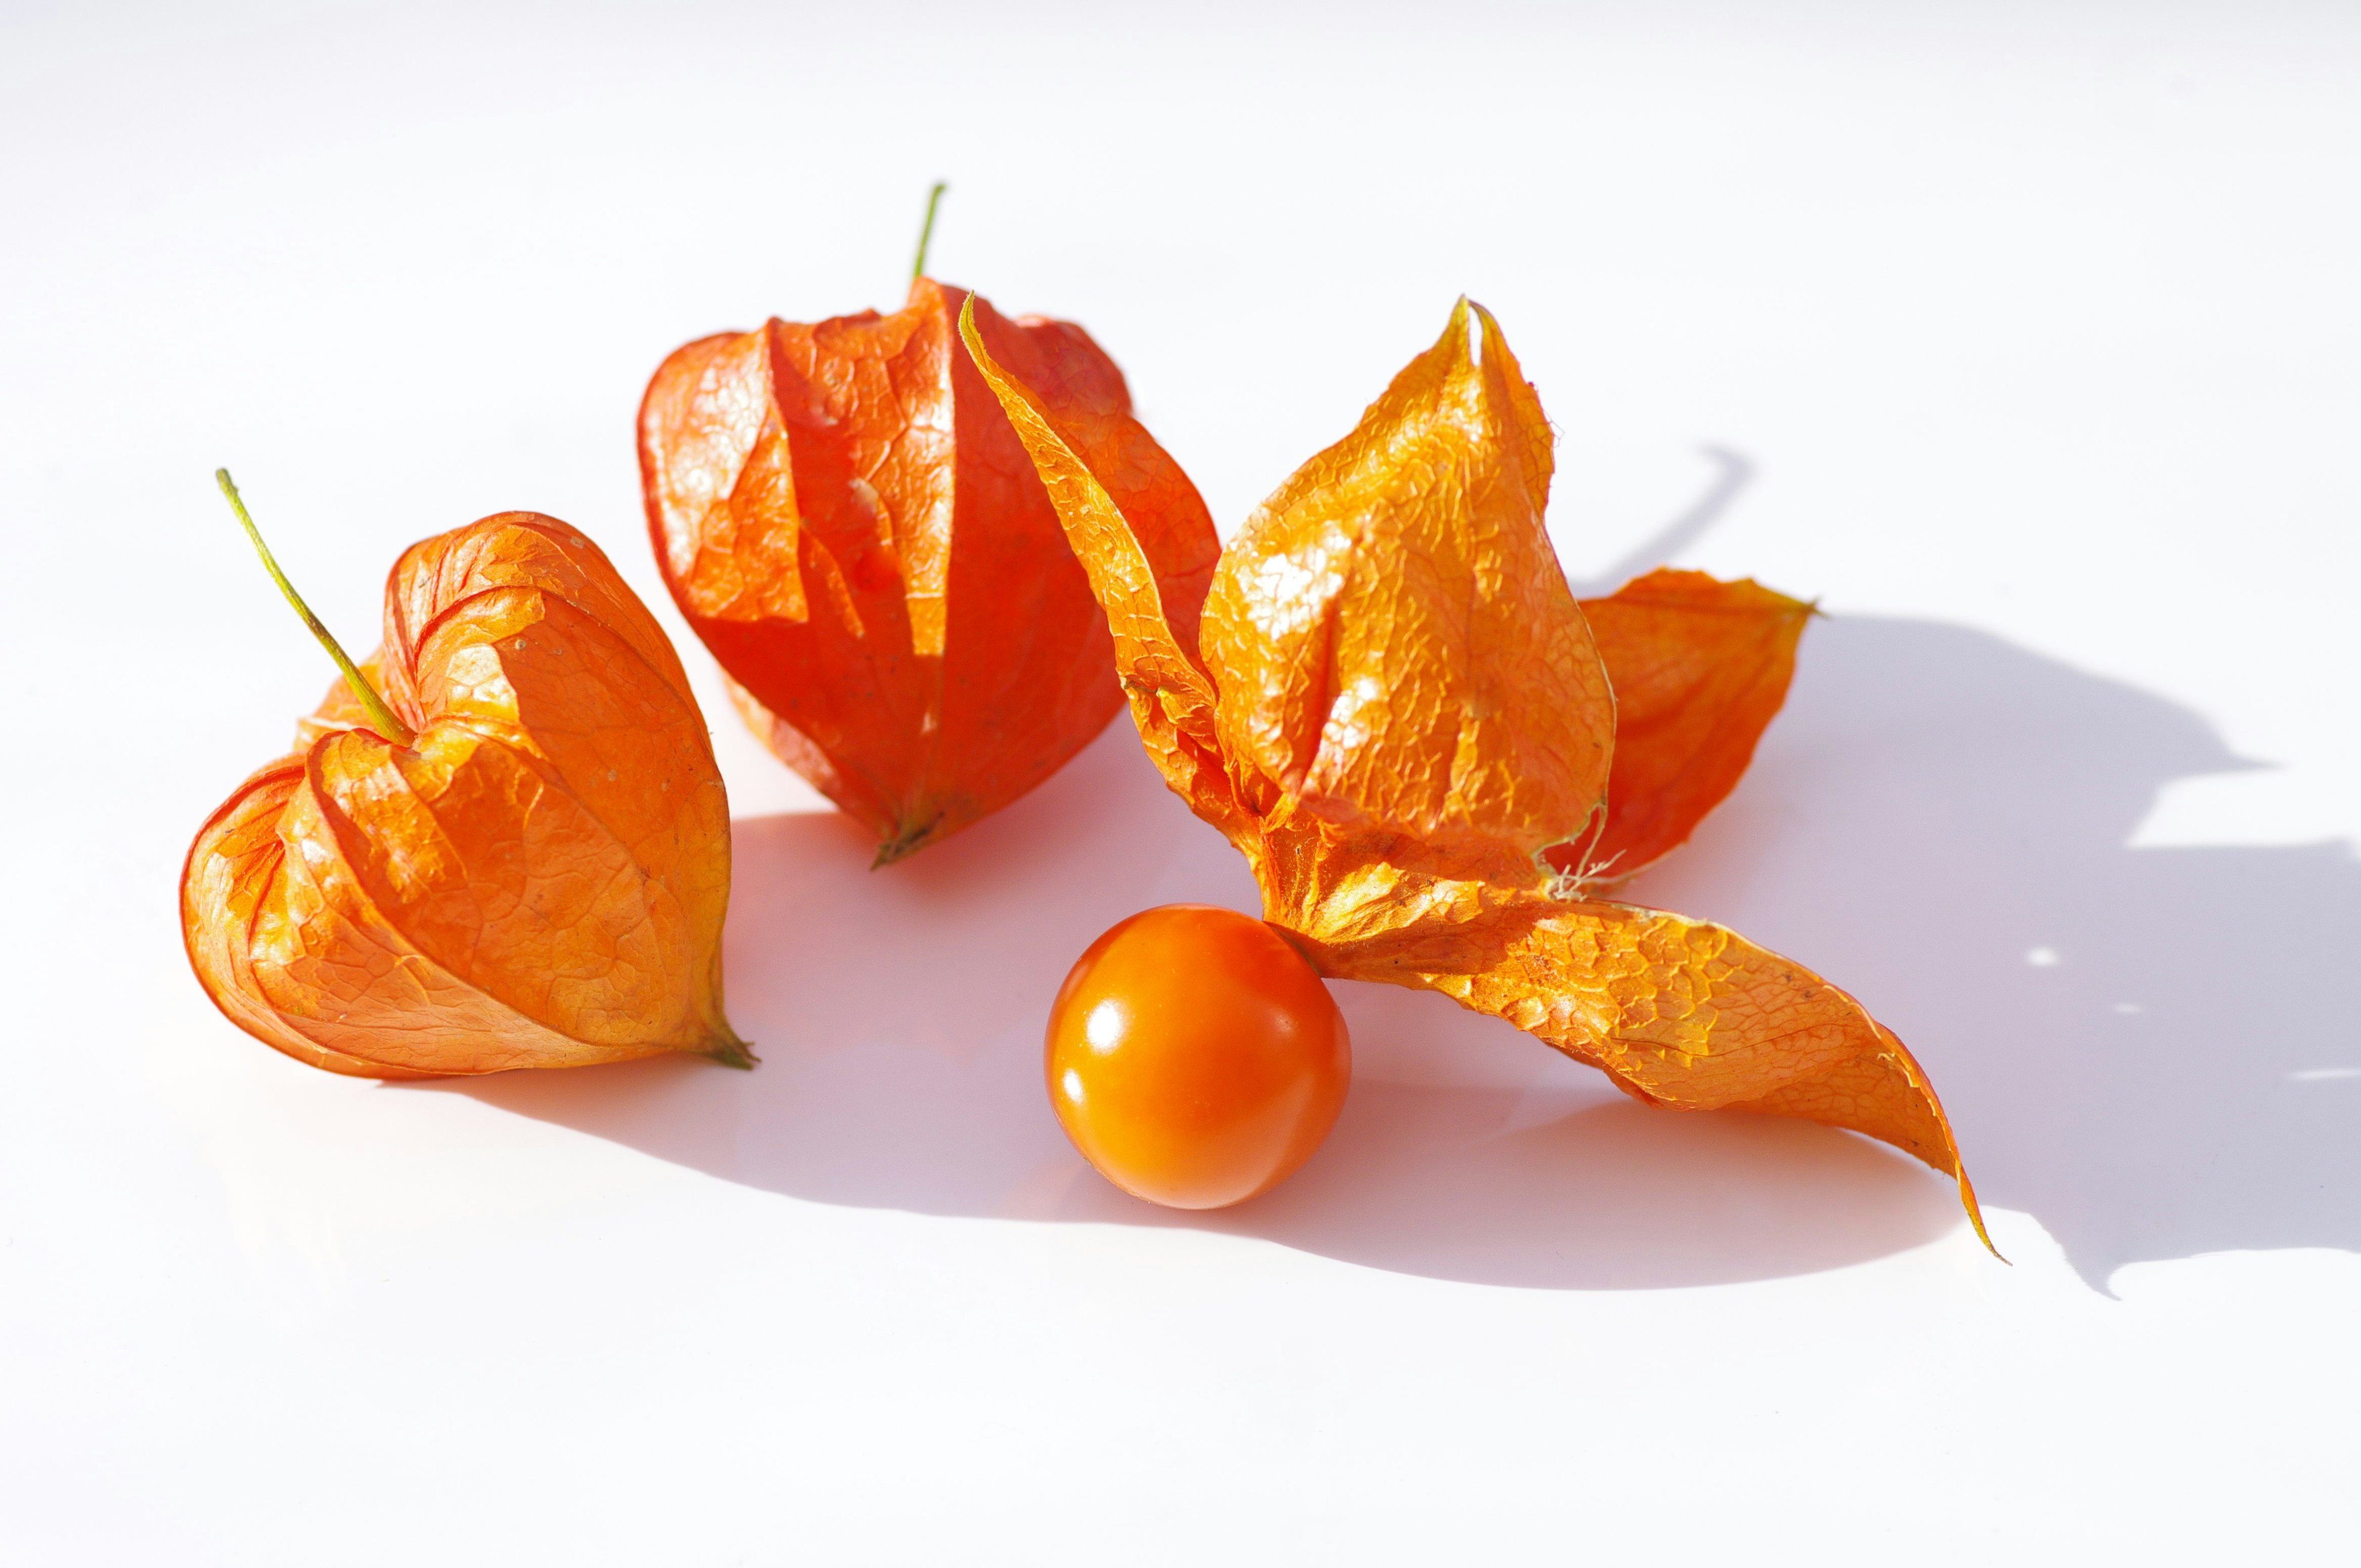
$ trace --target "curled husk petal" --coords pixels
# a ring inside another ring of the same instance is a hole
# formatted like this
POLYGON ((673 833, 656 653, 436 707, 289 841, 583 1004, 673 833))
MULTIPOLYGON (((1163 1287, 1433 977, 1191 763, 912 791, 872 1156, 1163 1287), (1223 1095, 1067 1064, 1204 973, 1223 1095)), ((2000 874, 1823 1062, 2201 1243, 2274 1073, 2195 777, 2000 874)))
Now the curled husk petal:
POLYGON ((1580 862, 1553 855, 1553 861, 1584 888, 1607 887, 1629 879, 1687 840, 1704 817, 1733 789, 1752 759, 1757 741, 1783 704, 1793 674, 1796 647, 1813 607, 1748 580, 1724 582, 1699 572, 1663 568, 1629 583, 1612 596, 1581 601, 1615 693, 1615 746, 1606 827, 1580 862))
POLYGON ((1119 497, 1095 475, 1089 436, 1006 367, 969 318, 964 341, 1039 470, 1113 630, 1116 661, 1146 746, 1173 789, 1248 857, 1265 910, 1325 974, 1434 990, 1532 1033, 1654 1106, 1799 1116, 1886 1140, 1953 1178, 1976 1234, 1991 1245, 1938 1098, 1906 1048, 1850 994, 1717 924, 1584 895, 1680 843, 1733 784, 1785 692, 1806 607, 1753 585, 1658 572, 1586 610, 1570 598, 1541 523, 1550 462, 1547 425, 1490 315, 1462 302, 1441 342, 1404 370, 1351 435, 1308 464, 1258 510, 1222 559, 1193 640, 1161 609, 1153 573, 1119 497))
POLYGON ((1563 899, 1489 884, 1404 878, 1382 884, 1392 909, 1355 908, 1376 886, 1342 888, 1297 929, 1299 944, 1323 974, 1438 991, 1473 1010, 1502 1018, 1574 1058, 1603 1069, 1623 1090, 1651 1105, 1681 1110, 1730 1109, 1802 1118, 1858 1131, 1904 1149, 1957 1181, 1963 1206, 1981 1240, 1991 1243, 1938 1100, 1911 1053, 1853 997, 1806 969, 1714 923, 1620 903, 1563 899))
POLYGON ((181 919, 192 968, 223 1013, 266 1043, 325 1069, 390 1079, 581 1065, 681 1050, 751 1064, 721 1006, 720 930, 729 894, 729 807, 701 715, 663 631, 596 546, 562 522, 533 513, 504 513, 420 543, 404 554, 389 579, 384 645, 363 669, 416 736, 406 747, 377 736, 341 685, 298 729, 298 751, 255 773, 215 812, 193 842, 181 876, 181 919))
MULTIPOLYGON (((951 338, 967 293, 920 277, 905 308, 708 337, 675 352, 650 381, 638 433, 645 508, 659 565, 680 610, 728 674, 739 710, 771 751, 879 837, 881 862, 939 839, 1025 794, 1095 736, 1121 706, 1105 626, 1038 476, 999 405, 951 338)), ((1188 479, 1133 418, 1122 373, 1079 325, 1038 318, 1009 320, 977 300, 979 329, 1050 405, 1099 433, 1099 466, 1168 585, 1172 611, 1191 622, 1219 548, 1208 515, 1188 479)))

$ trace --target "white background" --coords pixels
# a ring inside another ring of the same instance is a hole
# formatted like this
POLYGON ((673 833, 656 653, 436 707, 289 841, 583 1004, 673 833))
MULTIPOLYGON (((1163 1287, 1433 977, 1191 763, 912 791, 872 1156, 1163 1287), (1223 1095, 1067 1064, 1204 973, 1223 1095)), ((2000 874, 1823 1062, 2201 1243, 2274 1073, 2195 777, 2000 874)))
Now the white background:
POLYGON ((2361 7, 2265 4, 1236 8, 177 6, 9 5, 0 19, 0 494, 5 496, 6 1045, 0 1075, 0 1558, 30 1563, 2355 1561, 2361 1336, 2361 1044, 2354 1023, 2361 770, 2351 609, 2361 516, 2361 7), (688 337, 897 302, 927 182, 950 180, 932 270, 1020 310, 1087 322, 1226 526, 1353 419, 1466 291, 1497 311, 1563 434, 1553 525, 1571 576, 1596 587, 1666 559, 1822 598, 1792 697, 1739 794, 1637 898, 1728 922, 1853 989, 1910 1041, 1946 1099, 2010 1267, 1975 1247, 1943 1180, 1875 1144, 1811 1125, 1645 1112, 1528 1038, 1427 996, 1342 985, 1361 1070, 1331 1145, 1279 1193, 1211 1218, 1154 1212, 1106 1189, 1063 1144, 1037 1081, 1040 1019, 1067 963, 1121 915, 1180 897, 1253 905, 1241 862, 1158 784, 1124 722, 1030 799, 892 871, 741 733, 657 585, 639 515, 631 421, 646 374, 688 337), (741 817, 728 960, 731 1016, 766 1058, 752 1076, 686 1061, 394 1089, 316 1074, 244 1037, 208 1006, 181 957, 173 880, 189 835, 332 674, 261 576, 209 479, 225 462, 329 623, 368 645, 385 567, 410 541, 504 507, 548 510, 598 537, 685 642, 741 817))

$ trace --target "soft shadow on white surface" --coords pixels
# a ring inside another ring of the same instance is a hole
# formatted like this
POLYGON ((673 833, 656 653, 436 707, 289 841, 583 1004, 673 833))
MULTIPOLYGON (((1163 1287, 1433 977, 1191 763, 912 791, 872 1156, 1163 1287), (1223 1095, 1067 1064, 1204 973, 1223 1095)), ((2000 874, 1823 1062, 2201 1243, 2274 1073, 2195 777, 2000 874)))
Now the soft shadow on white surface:
POLYGON ((1169 795, 1123 722, 1049 785, 999 817, 899 865, 872 873, 867 841, 834 815, 782 816, 740 822, 728 959, 731 1016, 765 1058, 752 1075, 678 1059, 441 1085, 754 1186, 824 1201, 948 1214, 1191 1226, 1266 1237, 1305 1250, 1400 1271, 1503 1284, 1599 1288, 1693 1284, 1785 1275, 1860 1261, 1931 1240, 1957 1223, 1946 1185, 1874 1145, 1825 1128, 1745 1117, 1680 1117, 1647 1111, 1501 1023, 1465 1014, 1439 997, 1343 984, 1363 1063, 1436 1053, 1500 1052, 1543 1078, 1539 1084, 1358 1080, 1336 1132, 1310 1167, 1273 1195, 1221 1214, 1179 1214, 1125 1197, 1084 1167, 1056 1125, 1040 1077, 1040 1024, 1065 968, 1101 929, 1140 906, 1189 895, 1248 903, 1252 887, 1235 851, 1169 795))
POLYGON ((2101 1287, 2122 1265, 2229 1250, 2323 1246, 2361 1251, 2361 1031, 2338 981, 2361 940, 2361 867, 2349 846, 2126 848, 2162 785, 2177 778, 2246 769, 2202 718, 2151 693, 2079 672, 1971 630, 1912 621, 1839 618, 1814 624, 1790 707, 1772 729, 1749 780, 1690 847, 1633 890, 1641 900, 1717 916, 1818 967, 1865 1000, 1913 1046, 1943 1097, 1983 1199, 2039 1219, 2086 1279, 2101 1287))
MULTIPOLYGON (((1059 1133, 1038 1078, 1039 1021, 1068 963, 1102 928, 1140 906, 1190 896, 1250 905, 1252 890, 1234 852, 1162 788, 1122 721, 1053 781, 1001 816, 897 867, 868 872, 869 844, 833 815, 776 817, 740 822, 728 961, 731 1016, 765 1057, 751 1076, 678 1060, 443 1085, 744 1183, 821 1201, 939 1213, 1203 1226, 1405 1273, 1538 1288, 1642 1288, 1773 1277, 1878 1257, 1933 1239, 1958 1224, 1947 1183, 1874 1143, 1806 1124, 1646 1111, 1505 1026, 1419 993, 1341 984, 1363 1062, 1443 1061, 1439 1083, 1364 1073, 1330 1145, 1279 1192, 1220 1215, 1177 1215, 1124 1198, 1083 1168, 1059 1133), (1453 1081, 1452 1061, 1516 1061, 1508 1080, 1453 1081)), ((1894 1025, 1928 1066, 1987 1203, 2031 1212, 2095 1285, 2124 1263, 2237 1248, 2361 1245, 2361 1050, 2323 968, 2361 937, 2361 869, 2345 848, 2129 850, 2124 844, 2165 781, 2240 766, 2201 720, 2170 704, 1960 628, 1847 618, 1816 623, 1795 693, 1746 783, 1690 848, 1632 890, 1637 900, 1719 918, 1828 972, 1894 1025)))
POLYGON ((1571 585, 1577 595, 1585 598, 1610 594, 1626 582, 1678 557, 1700 541, 1719 524, 1755 475, 1755 464, 1744 455, 1723 445, 1707 444, 1698 451, 1713 467, 1713 475, 1703 492, 1690 505, 1590 579, 1571 585))

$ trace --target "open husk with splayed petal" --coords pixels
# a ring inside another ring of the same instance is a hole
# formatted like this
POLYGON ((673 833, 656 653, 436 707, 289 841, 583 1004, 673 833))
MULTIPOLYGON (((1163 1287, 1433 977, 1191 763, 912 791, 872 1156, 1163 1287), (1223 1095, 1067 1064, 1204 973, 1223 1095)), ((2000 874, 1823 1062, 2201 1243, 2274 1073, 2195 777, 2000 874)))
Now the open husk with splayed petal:
POLYGON ((1542 525, 1553 463, 1549 426, 1494 319, 1463 300, 1439 342, 1403 369, 1348 437, 1313 458, 1252 515, 1221 556, 1200 616, 1170 613, 1161 576, 1103 469, 1119 449, 1115 432, 1041 399, 963 317, 965 343, 1030 453, 1109 622, 1118 672, 1145 744, 1173 789, 1249 859, 1266 911, 1326 975, 1435 990, 1532 1033, 1653 1105, 1683 1110, 1734 1109, 1809 1119, 1882 1138, 1955 1178, 1969 1219, 1991 1245, 1938 1100, 1908 1050, 1847 992, 1721 926, 1602 896, 1681 842, 1734 784, 1784 698, 1809 607, 1752 584, 1661 570, 1601 600, 1575 599, 1542 525))

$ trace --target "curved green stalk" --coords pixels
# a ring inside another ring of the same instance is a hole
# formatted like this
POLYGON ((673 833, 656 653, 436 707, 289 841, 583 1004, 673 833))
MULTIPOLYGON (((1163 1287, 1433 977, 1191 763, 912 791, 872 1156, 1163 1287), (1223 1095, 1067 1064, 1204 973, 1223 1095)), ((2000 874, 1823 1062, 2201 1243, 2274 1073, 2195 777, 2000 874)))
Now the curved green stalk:
POLYGON ((262 538, 226 468, 216 469, 215 478, 271 577, 317 641, 330 655, 380 736, 406 747, 414 741, 414 732, 400 719, 293 587, 262 538))
POLYGON ((936 181, 930 191, 911 277, 913 286, 924 274, 929 244, 939 202, 948 188, 945 181, 936 181))

